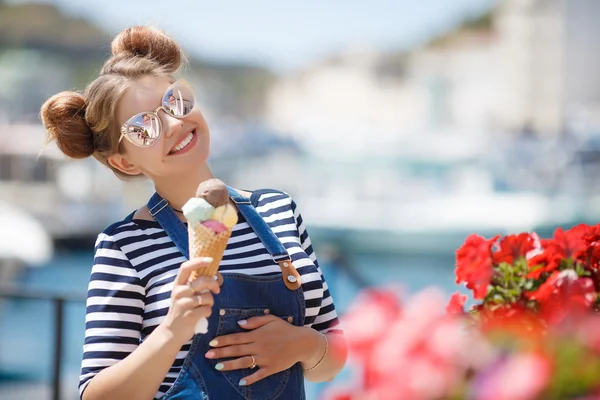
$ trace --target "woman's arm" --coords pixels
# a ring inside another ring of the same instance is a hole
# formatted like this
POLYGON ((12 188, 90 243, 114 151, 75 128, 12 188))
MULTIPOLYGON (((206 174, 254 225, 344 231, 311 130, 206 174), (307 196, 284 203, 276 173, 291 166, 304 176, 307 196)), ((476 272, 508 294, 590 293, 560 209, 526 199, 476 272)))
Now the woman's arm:
POLYGON ((144 400, 153 399, 168 372, 183 344, 173 335, 171 331, 160 324, 135 351, 118 363, 99 372, 89 383, 82 396, 83 400, 109 399, 144 400))
POLYGON ((186 284, 192 271, 207 265, 213 260, 200 258, 191 260, 182 264, 175 279, 171 295, 171 303, 168 313, 163 321, 137 348, 121 361, 97 373, 89 382, 82 395, 82 400, 99 400, 103 399, 120 400, 146 400, 153 399, 174 361, 183 344, 189 340, 194 334, 194 327, 199 318, 210 316, 213 298, 209 292, 201 295, 196 294, 206 289, 218 294, 219 288, 217 281, 209 277, 200 277, 189 285, 186 284))
POLYGON ((318 270, 323 284, 323 295, 321 307, 310 328, 304 328, 307 332, 304 340, 303 348, 312 349, 301 362, 304 369, 304 375, 307 380, 314 382, 330 381, 341 371, 346 362, 348 353, 347 342, 343 335, 328 286, 327 282, 322 272, 301 214, 298 209, 296 203, 292 199, 292 206, 302 248, 313 262, 318 270))
POLYGON ((303 328, 308 331, 305 338, 306 344, 302 344, 303 348, 309 349, 313 349, 312 354, 308 353, 305 359, 300 361, 304 370, 304 378, 312 382, 324 382, 331 381, 343 368, 347 360, 348 350, 346 340, 342 334, 332 333, 326 334, 322 334, 311 328, 303 328))

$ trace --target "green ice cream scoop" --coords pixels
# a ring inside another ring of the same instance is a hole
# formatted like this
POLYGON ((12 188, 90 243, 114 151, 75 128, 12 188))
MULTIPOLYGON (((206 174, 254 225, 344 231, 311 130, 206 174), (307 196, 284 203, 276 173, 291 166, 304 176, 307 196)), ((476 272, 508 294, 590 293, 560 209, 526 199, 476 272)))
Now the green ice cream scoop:
POLYGON ((182 208, 182 212, 189 223, 196 223, 205 221, 211 219, 215 209, 212 205, 203 198, 193 197, 188 200, 182 208))

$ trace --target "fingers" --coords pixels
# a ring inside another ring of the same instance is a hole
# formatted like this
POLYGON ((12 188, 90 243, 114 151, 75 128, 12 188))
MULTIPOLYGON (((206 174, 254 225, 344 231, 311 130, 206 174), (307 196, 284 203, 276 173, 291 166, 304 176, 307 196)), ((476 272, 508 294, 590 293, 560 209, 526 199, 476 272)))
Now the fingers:
POLYGON ((273 374, 269 368, 267 367, 263 367, 258 369, 254 373, 240 380, 239 385, 242 386, 246 386, 251 385, 273 374))
POLYGON ((192 297, 185 297, 179 300, 179 305, 185 309, 190 309, 202 306, 207 306, 212 307, 214 303, 214 298, 209 292, 204 294, 191 296, 192 297))
POLYGON ((206 358, 213 359, 232 358, 236 357, 247 356, 253 352, 252 346, 249 344, 230 346, 224 348, 216 349, 212 349, 208 351, 205 355, 206 358))
POLYGON ((184 317, 188 317, 193 320, 196 321, 200 319, 201 318, 208 318, 212 313, 212 307, 210 306, 204 306, 204 305, 186 311, 185 313, 184 311, 184 317))
POLYGON ((274 321, 279 320, 279 318, 271 314, 270 315, 254 317, 250 318, 247 320, 242 320, 238 321, 239 326, 244 329, 251 330, 256 329, 274 321))
POLYGON ((208 266, 213 260, 212 258, 208 257, 197 257, 199 258, 194 258, 181 264, 177 275, 175 279, 175 285, 182 285, 186 284, 192 272, 200 268, 208 266))
POLYGON ((172 290, 171 295, 172 299, 176 300, 183 299, 187 297, 191 297, 196 295, 196 293, 192 290, 190 286, 186 285, 182 285, 178 286, 175 286, 172 290))
POLYGON ((202 276, 189 283, 188 285, 194 292, 199 293, 205 291, 210 291, 216 294, 220 292, 220 287, 218 281, 213 278, 215 277, 206 277, 202 276))
POLYGON ((248 369, 257 366, 252 364, 256 361, 256 357, 250 356, 246 356, 239 358, 233 360, 220 362, 221 363, 216 364, 215 369, 222 371, 227 371, 244 369, 248 369))
POLYGON ((190 283, 185 285, 176 285, 173 287, 171 297, 174 299, 179 299, 193 296, 206 293, 212 292, 216 294, 220 292, 220 288, 218 283, 213 279, 209 277, 200 277, 190 283))
POLYGON ((217 337, 210 342, 209 341, 209 345, 214 348, 220 348, 228 346, 236 345, 254 343, 254 335, 250 332, 243 332, 241 333, 236 333, 217 337))

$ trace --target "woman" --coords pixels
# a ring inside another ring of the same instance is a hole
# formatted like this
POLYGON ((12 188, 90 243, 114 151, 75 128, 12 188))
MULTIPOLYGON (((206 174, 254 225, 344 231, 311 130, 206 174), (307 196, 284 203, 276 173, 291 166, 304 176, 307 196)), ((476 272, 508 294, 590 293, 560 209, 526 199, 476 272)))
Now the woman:
POLYGON ((211 261, 199 258, 186 261, 186 248, 174 239, 184 226, 185 219, 180 210, 186 201, 193 196, 199 183, 213 177, 206 162, 209 152, 209 132, 205 119, 195 103, 192 90, 186 83, 173 77, 186 58, 174 41, 159 31, 148 27, 133 27, 120 33, 112 42, 112 55, 105 63, 98 78, 87 87, 84 93, 62 92, 47 100, 42 109, 42 118, 49 136, 68 157, 75 158, 93 156, 122 179, 145 177, 152 180, 157 192, 148 204, 108 228, 98 236, 87 301, 86 332, 80 386, 81 398, 85 400, 104 399, 304 399, 303 379, 318 382, 331 380, 344 366, 347 350, 332 300, 314 254, 300 214, 293 200, 283 192, 264 190, 252 193, 231 191, 232 204, 238 206, 239 217, 221 264, 222 282, 204 276, 189 283, 190 272, 211 261), (194 326, 201 317, 210 317, 208 334, 194 336, 194 326), (152 127, 149 137, 141 141, 134 132, 142 124, 152 127), (260 216, 258 228, 246 220, 247 212, 260 216), (292 263, 274 261, 277 250, 292 263), (299 279, 292 277, 284 281, 283 270, 295 272, 299 279), (274 232, 277 239, 266 246, 264 237, 274 232), (177 93, 175 106, 168 101, 171 93, 177 93))

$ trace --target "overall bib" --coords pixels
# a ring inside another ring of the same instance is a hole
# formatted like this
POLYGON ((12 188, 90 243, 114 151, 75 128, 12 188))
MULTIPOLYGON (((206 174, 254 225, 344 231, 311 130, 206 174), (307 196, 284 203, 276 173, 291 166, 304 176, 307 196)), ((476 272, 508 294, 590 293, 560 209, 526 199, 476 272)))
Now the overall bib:
MULTIPOLYGON (((197 400, 276 400, 305 400, 303 371, 299 362, 289 369, 270 376, 249 386, 239 386, 239 381, 257 371, 257 369, 246 369, 231 371, 216 371, 215 366, 220 360, 209 360, 204 356, 210 348, 208 344, 214 337, 245 331, 236 324, 239 320, 272 314, 298 326, 304 326, 305 303, 299 275, 295 269, 285 248, 256 210, 252 204, 258 200, 252 195, 252 201, 228 187, 230 196, 243 216, 259 238, 273 259, 281 268, 282 274, 266 276, 252 276, 235 273, 224 273, 220 293, 214 296, 213 312, 209 318, 209 333, 195 335, 179 375, 173 385, 161 399, 166 400, 184 399, 197 400)), ((165 200, 155 193, 147 204, 150 212, 172 240, 185 257, 189 259, 187 227, 178 217, 165 200)))

